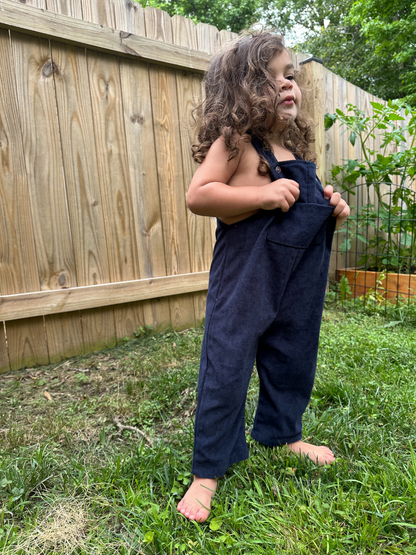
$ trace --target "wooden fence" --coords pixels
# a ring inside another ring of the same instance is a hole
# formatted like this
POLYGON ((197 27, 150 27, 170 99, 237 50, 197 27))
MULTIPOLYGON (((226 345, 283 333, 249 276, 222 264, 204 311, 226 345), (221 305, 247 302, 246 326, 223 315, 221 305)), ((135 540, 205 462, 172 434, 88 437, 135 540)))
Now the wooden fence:
MULTIPOLYGON (((189 153, 194 134, 190 115, 192 107, 202 99, 202 75, 217 48, 237 35, 156 10, 128 0, 0 0, 0 326, 0 372, 41 364, 56 363, 65 358, 116 345, 142 326, 186 328, 202 321, 214 238, 215 220, 196 216, 186 210, 185 194, 195 168, 189 153)), ((372 97, 312 61, 304 65, 305 107, 318 124, 316 146, 320 177, 325 178, 325 168, 350 155, 346 141, 339 141, 337 125, 325 137, 322 116, 351 101, 367 107, 372 97)), ((307 56, 290 52, 296 66, 307 56)))

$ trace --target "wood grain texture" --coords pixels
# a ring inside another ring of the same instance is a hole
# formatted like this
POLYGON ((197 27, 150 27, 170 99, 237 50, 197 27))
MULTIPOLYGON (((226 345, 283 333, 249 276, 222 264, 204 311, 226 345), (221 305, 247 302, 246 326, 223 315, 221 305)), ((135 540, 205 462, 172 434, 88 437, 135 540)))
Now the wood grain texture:
POLYGON ((0 292, 4 295, 30 291, 35 291, 39 289, 39 281, 35 250, 30 202, 18 109, 19 104, 15 83, 15 76, 11 56, 9 36, 8 32, 0 29, 0 163, 0 292))
MULTIPOLYGON (((152 102, 150 90, 148 65, 131 60, 120 59, 120 76, 122 91, 128 162, 135 218, 138 255, 140 262, 140 278, 166 275, 166 266, 165 261, 156 158, 152 114, 152 102)), ((170 322, 169 301, 163 300, 162 302, 148 301, 140 303, 136 307, 132 304, 127 307, 129 314, 123 319, 120 314, 116 315, 116 321, 121 337, 130 337, 132 329, 144 324, 157 328, 170 322), (126 322, 126 329, 121 331, 122 321, 126 322)), ((116 27, 128 32, 128 22, 123 18, 117 19, 120 12, 116 8, 116 27)), ((141 8, 140 16, 138 32, 144 33, 144 14, 141 8)))
MULTIPOLYGON (((45 318, 45 329, 47 340, 49 356, 49 363, 52 364, 71 357, 81 355, 85 353, 81 322, 81 317, 79 312, 71 312, 63 316, 60 314, 49 316, 45 318)), ((98 317, 94 313, 94 320, 98 317)))
POLYGON ((82 313, 83 333, 85 348, 85 352, 89 353, 107 348, 113 348, 117 343, 116 330, 114 318, 115 311, 113 307, 109 307, 96 308, 89 310, 84 310, 82 313))
POLYGON ((8 321, 40 315, 56 314, 126 303, 141 300, 146 300, 175 295, 179 295, 206 290, 208 286, 208 272, 197 272, 181 275, 174 275, 104 284, 52 291, 46 291, 4 296, 0 296, 0 320, 8 321))
MULTIPOLYGON (((179 128, 180 132, 185 195, 197 167, 192 158, 191 149, 192 144, 196 142, 196 131, 191 111, 202 102, 201 80, 200 76, 186 72, 177 72, 176 78, 178 99, 179 128)), ((196 215, 187 209, 190 256, 190 265, 192 273, 209 270, 212 258, 213 247, 210 218, 196 215)), ((172 24, 174 41, 181 45, 193 48, 197 47, 196 25, 188 19, 174 15, 172 19, 172 24)), ((194 295, 194 301, 195 317, 197 322, 202 322, 205 314, 206 292, 194 295)))
POLYGON ((110 276, 102 199, 99 182, 97 158, 90 92, 88 84, 88 71, 85 50, 52 42, 52 58, 56 69, 54 75, 55 80, 57 108, 62 145, 63 165, 66 182, 69 213, 75 257, 77 283, 81 286, 110 282, 110 276))
POLYGON ((81 0, 46 0, 47 6, 47 10, 51 12, 62 14, 76 19, 83 20, 82 11, 81 0))
POLYGON ((83 20, 95 23, 115 30, 115 22, 114 5, 113 0, 81 0, 82 8, 83 20))
MULTIPOLYGON (((2 294, 11 294, 26 291, 35 291, 39 289, 39 281, 33 237, 32 215, 30 207, 27 176, 24 156, 19 114, 19 101, 15 84, 15 75, 11 55, 9 32, 0 30, 0 156, 1 160, 0 173, 0 285, 2 294)), ((0 322, 0 372, 23 367, 34 360, 38 354, 40 361, 48 362, 48 353, 44 337, 42 317, 19 322, 19 327, 11 326, 9 339, 11 360, 6 348, 5 327, 0 322), (35 345, 35 349, 28 349, 27 345, 35 345)))
MULTIPOLYGON (((34 236, 40 288, 44 290, 57 289, 76 286, 75 260, 70 225, 68 215, 68 206, 62 165, 60 137, 57 117, 55 92, 53 75, 55 70, 51 57, 49 42, 43 40, 12 33, 12 46, 16 72, 17 89, 20 106, 23 141, 32 211, 34 236)), ((82 345, 82 334, 79 322, 76 334, 73 327, 73 342, 82 345)), ((40 326, 35 326, 33 333, 26 333, 27 337, 32 341, 40 326)), ((53 335, 49 342, 51 351, 58 349, 60 345, 53 345, 53 335)), ((9 353, 13 351, 12 338, 9 342, 9 353)), ((43 323, 43 335, 48 325, 43 323)), ((38 345, 33 352, 38 353, 38 345)), ((55 324, 60 319, 56 317, 55 324)))
MULTIPOLYGON (((152 101, 153 119, 158 175, 159 192, 160 196, 165 258, 167 275, 190 273, 190 265, 189 242, 186 209, 184 181, 180 136, 178 128, 178 104, 175 71, 168 69, 162 69, 151 64, 149 68, 150 85, 152 101)), ((172 41, 173 35, 170 17, 166 13, 146 7, 145 12, 145 20, 147 37, 168 42, 172 41)), ((187 297, 183 299, 175 299, 170 305, 171 325, 176 328, 184 327, 196 319, 192 299, 187 297)))
POLYGON ((98 169, 98 180, 101 191, 101 197, 103 204, 111 281, 120 281, 134 279, 140 275, 139 264, 137 253, 136 225, 133 208, 134 202, 132 195, 128 165, 126 138, 125 134, 119 66, 117 58, 110 56, 103 57, 94 52, 88 52, 88 69, 92 101, 92 112, 94 124, 98 169))
POLYGON ((68 215, 65 186, 63 176, 53 77, 53 66, 47 41, 12 33, 12 46, 16 72, 16 79, 25 157, 33 221, 33 229, 39 275, 40 288, 44 290, 76 286, 75 265, 68 215))
MULTIPOLYGON (((156 63, 173 67, 184 67, 205 72, 209 59, 203 52, 193 51, 182 47, 165 44, 158 40, 150 40, 139 35, 116 31, 112 28, 99 24, 72 18, 63 14, 45 11, 10 0, 1 0, 0 21, 0 27, 14 30, 38 37, 48 38, 68 44, 87 47, 101 52, 105 52, 156 63)), ((87 0, 83 0, 86 6, 88 17, 92 18, 95 13, 100 17, 106 17, 111 18, 111 13, 101 7, 96 9, 89 7, 87 0)))
POLYGON ((238 38, 238 34, 224 29, 219 32, 219 42, 221 47, 230 43, 234 40, 238 38))
MULTIPOLYGON (((111 281, 121 281, 140 278, 140 262, 138 254, 138 226, 135 199, 130 177, 120 76, 119 60, 111 56, 104 58, 95 52, 88 52, 88 59, 95 131, 95 137, 98 156, 98 174, 104 210, 111 281)), ((122 321, 122 317, 115 319, 116 323, 122 321)), ((120 333, 124 338, 125 334, 121 329, 120 333)), ((143 315, 139 320, 143 321, 143 315)))
POLYGON ((0 374, 5 373, 10 371, 10 365, 8 351, 6 341, 5 332, 5 328, 2 322, 0 320, 0 374))
POLYGON ((304 73, 302 84, 304 88, 304 92, 302 100, 302 109, 313 119, 315 126, 315 141, 313 148, 317 157, 317 174, 323 183, 325 182, 325 146, 324 123, 324 106, 323 83, 323 65, 317 62, 312 61, 303 65, 304 73))
MULTIPOLYGON (((56 100, 62 147, 63 163, 67 189, 68 205, 74 249, 77 282, 79 286, 108 283, 110 279, 106 235, 95 145, 95 138, 85 50, 60 43, 52 43, 52 57, 55 69, 54 75, 56 92, 56 100)), ((62 319, 62 329, 58 329, 60 319, 55 317, 52 324, 46 318, 46 324, 49 352, 54 361, 65 355, 65 350, 60 349, 60 343, 63 349, 68 349, 68 356, 85 353, 85 349, 80 316, 71 317, 70 322, 66 319, 62 319), (71 339, 66 337, 71 329, 71 339)), ((97 324, 90 320, 95 318, 92 312, 85 314, 82 323, 85 327, 97 328, 97 324)), ((115 319, 111 315, 106 327, 110 328, 115 319)), ((96 316, 101 319, 101 315, 96 316)))
POLYGON ((204 52, 205 52, 211 56, 217 52, 220 46, 220 34, 217 28, 213 26, 203 23, 199 23, 196 27, 197 36, 198 40, 198 50, 204 52))
POLYGON ((114 0, 115 25, 117 29, 127 33, 131 33, 142 36, 145 36, 145 32, 144 11, 141 5, 137 1, 127 0, 114 0))
POLYGON ((45 365, 49 363, 49 358, 43 317, 34 318, 8 322, 6 328, 11 371, 26 367, 31 367, 35 365, 45 365))

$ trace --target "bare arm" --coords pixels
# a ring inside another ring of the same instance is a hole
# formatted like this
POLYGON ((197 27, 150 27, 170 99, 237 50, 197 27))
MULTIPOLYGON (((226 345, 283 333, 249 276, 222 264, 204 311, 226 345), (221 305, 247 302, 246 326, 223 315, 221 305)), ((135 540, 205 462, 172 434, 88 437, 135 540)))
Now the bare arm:
POLYGON ((263 186, 247 186, 235 187, 226 185, 237 170, 245 145, 241 143, 240 154, 228 162, 229 153, 222 136, 213 143, 205 159, 196 172, 191 182, 187 196, 187 203, 190 210, 197 214, 208 216, 214 216, 226 218, 247 213, 254 210, 262 209, 269 210, 277 208, 287 211, 299 196, 299 186, 294 180, 282 179, 263 186))

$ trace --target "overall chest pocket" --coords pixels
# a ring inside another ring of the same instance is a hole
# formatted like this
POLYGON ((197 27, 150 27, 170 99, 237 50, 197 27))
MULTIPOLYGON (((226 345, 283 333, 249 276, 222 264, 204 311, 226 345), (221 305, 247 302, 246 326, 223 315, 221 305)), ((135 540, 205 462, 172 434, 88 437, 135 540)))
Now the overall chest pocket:
POLYGON ((295 203, 287 213, 279 212, 270 226, 267 235, 267 240, 286 246, 302 249, 304 249, 313 244, 320 244, 323 240, 325 236, 327 221, 331 216, 334 208, 328 205, 320 204, 295 203))

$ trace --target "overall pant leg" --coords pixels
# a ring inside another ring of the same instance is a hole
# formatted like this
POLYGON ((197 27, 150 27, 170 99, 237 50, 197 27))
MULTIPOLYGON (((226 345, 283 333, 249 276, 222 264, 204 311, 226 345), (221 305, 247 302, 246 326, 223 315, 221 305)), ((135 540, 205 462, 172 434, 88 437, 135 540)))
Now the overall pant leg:
MULTIPOLYGON (((302 416, 309 402, 314 381, 319 341, 319 336, 333 232, 336 219, 331 217, 326 228, 314 242, 306 248, 299 250, 299 259, 290 276, 275 321, 259 339, 257 355, 257 366, 260 382, 260 390, 257 410, 251 436, 264 445, 276 446, 301 440, 302 434, 302 416)), ((292 248, 276 245, 275 248, 287 249, 292 248)))
MULTIPOLYGON (((264 212, 230 226, 218 222, 217 241, 211 269, 207 305, 204 340, 202 349, 198 389, 198 402, 195 420, 195 439, 192 473, 199 477, 213 478, 222 476, 229 466, 248 457, 244 419, 246 395, 256 356, 258 339, 275 318, 275 306, 270 301, 270 280, 261 280, 258 276, 270 274, 268 261, 264 254, 264 244, 268 226, 274 219, 274 213, 264 212)), ((282 271, 279 279, 284 280, 282 271)))

